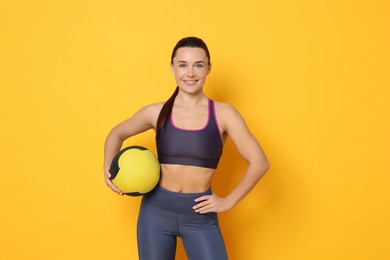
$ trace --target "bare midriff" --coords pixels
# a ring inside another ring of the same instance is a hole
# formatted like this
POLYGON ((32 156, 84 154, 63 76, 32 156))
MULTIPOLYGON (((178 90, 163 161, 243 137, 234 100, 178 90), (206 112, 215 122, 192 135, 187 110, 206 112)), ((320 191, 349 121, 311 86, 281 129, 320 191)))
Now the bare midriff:
POLYGON ((200 193, 205 191, 209 188, 211 184, 212 178, 215 172, 215 169, 194 166, 182 165, 165 164, 161 164, 161 175, 159 185, 163 188, 174 192, 189 193, 200 193))

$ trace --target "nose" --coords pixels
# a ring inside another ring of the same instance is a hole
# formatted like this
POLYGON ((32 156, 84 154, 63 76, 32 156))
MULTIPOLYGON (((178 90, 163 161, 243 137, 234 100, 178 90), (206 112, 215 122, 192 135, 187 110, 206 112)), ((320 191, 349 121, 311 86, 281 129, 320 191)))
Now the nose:
POLYGON ((189 70, 187 74, 188 77, 194 77, 195 75, 194 69, 193 68, 189 68, 189 70))

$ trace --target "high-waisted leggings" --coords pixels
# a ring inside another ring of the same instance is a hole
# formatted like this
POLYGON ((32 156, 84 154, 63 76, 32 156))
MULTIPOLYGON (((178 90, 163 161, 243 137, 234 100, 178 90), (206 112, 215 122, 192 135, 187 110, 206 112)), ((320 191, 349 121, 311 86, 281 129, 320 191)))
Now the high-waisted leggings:
POLYGON ((216 213, 198 214, 191 208, 196 204, 194 200, 203 195, 207 195, 211 194, 211 189, 201 193, 181 193, 173 192, 157 186, 153 191, 145 195, 142 200, 138 221, 137 231, 139 258, 141 260, 175 260, 177 237, 180 237, 189 260, 224 260, 228 259, 223 239, 220 230, 216 213))

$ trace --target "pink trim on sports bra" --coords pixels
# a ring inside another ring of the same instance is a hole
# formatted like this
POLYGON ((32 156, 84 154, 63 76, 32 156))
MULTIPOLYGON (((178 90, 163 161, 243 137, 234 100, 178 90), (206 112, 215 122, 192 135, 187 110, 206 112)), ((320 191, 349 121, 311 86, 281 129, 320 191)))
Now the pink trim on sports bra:
MULTIPOLYGON (((208 112, 206 124, 202 127, 198 129, 185 129, 178 126, 174 123, 173 118, 173 113, 171 113, 170 117, 170 121, 173 127, 179 130, 186 131, 194 132, 198 131, 202 131, 202 130, 206 129, 209 124, 210 120, 210 102, 208 99, 208 112)), ((215 116, 215 111, 214 114, 215 116)), ((218 127, 218 122, 217 125, 218 127)))

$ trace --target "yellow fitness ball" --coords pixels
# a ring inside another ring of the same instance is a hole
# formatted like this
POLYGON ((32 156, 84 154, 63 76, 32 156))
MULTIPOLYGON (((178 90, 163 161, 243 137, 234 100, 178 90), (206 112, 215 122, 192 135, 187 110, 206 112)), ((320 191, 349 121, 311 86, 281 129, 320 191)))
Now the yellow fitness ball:
POLYGON ((114 158, 110 166, 111 179, 114 185, 125 194, 131 196, 138 196, 146 194, 156 186, 160 177, 160 164, 155 154, 146 148, 141 146, 130 146, 121 150, 114 158))

